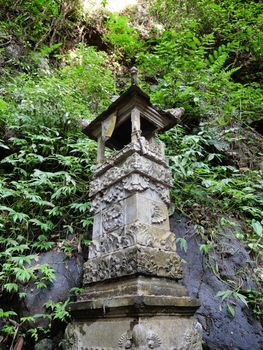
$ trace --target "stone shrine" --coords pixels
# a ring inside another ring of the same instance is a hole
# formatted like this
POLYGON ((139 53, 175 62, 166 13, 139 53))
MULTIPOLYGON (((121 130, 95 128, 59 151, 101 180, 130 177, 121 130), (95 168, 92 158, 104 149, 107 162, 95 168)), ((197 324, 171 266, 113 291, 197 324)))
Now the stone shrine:
POLYGON ((176 124, 179 116, 184 110, 179 108, 171 111, 161 111, 154 108, 149 98, 137 85, 137 69, 132 68, 132 86, 83 130, 89 137, 98 141, 98 161, 90 187, 90 194, 92 201, 92 211, 94 215, 93 236, 89 251, 89 259, 84 266, 84 291, 70 307, 73 322, 65 329, 68 342, 66 349, 87 350, 153 349, 164 350, 201 350, 201 326, 192 318, 199 305, 198 300, 188 296, 184 286, 178 283, 182 276, 180 259, 176 251, 176 238, 169 228, 168 206, 169 202, 169 191, 172 186, 172 178, 164 153, 164 146, 156 137, 156 133, 164 132, 176 124), (111 156, 105 159, 105 146, 114 150, 111 156))

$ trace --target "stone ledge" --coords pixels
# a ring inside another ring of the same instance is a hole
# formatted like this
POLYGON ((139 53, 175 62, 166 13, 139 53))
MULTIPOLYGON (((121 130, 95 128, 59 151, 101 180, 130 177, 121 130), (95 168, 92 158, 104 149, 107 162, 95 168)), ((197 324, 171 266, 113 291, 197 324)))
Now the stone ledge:
POLYGON ((133 296, 127 295, 127 296, 108 298, 101 298, 75 302, 69 305, 69 310, 72 316, 77 319, 87 319, 95 317, 101 318, 124 317, 157 316, 155 315, 164 316, 178 315, 179 314, 192 316, 200 305, 198 299, 185 296, 185 297, 155 296, 133 296))
POLYGON ((88 286, 84 292, 78 297, 78 301, 83 301, 98 298, 112 298, 127 295, 142 296, 160 296, 179 297, 183 297, 188 296, 187 292, 184 286, 177 283, 176 281, 165 278, 158 278, 146 276, 137 276, 135 277, 129 277, 113 280, 102 282, 98 282, 88 286))

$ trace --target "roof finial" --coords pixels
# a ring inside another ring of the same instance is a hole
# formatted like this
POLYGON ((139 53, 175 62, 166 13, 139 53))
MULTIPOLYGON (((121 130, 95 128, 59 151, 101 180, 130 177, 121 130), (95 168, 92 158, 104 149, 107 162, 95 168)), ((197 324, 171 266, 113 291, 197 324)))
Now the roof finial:
POLYGON ((132 85, 138 85, 138 69, 136 67, 132 67, 130 71, 131 73, 131 79, 132 85))

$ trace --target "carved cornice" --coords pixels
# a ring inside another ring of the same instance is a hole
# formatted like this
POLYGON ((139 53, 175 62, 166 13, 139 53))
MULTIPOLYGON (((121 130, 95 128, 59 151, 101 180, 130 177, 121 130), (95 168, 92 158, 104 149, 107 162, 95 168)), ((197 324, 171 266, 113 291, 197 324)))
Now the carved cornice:
POLYGON ((85 263, 84 268, 84 286, 91 283, 129 275, 139 274, 170 278, 178 280, 182 278, 182 275, 180 263, 180 259, 175 252, 161 251, 154 248, 134 246, 133 247, 124 249, 101 257, 94 258, 85 263))
POLYGON ((155 183, 160 184, 168 188, 172 186, 172 180, 170 172, 168 168, 164 166, 152 161, 137 153, 133 153, 119 166, 114 166, 109 169, 103 174, 99 177, 95 178, 90 185, 90 196, 93 197, 99 192, 103 191, 126 177, 132 174, 139 174, 155 183))
POLYGON ((114 154, 105 160, 102 164, 98 164, 95 169, 93 176, 95 178, 100 176, 104 173, 109 169, 115 166, 117 166, 130 156, 131 154, 136 153, 140 154, 149 159, 167 168, 168 168, 167 162, 163 154, 163 150, 162 149, 161 144, 155 143, 150 143, 143 137, 138 137, 137 142, 132 142, 127 145, 120 151, 114 154))

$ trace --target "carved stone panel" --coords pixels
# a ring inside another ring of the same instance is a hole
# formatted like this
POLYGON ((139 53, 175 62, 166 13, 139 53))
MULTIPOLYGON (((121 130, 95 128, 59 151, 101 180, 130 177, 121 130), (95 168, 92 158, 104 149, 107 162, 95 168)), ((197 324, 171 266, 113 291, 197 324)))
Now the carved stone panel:
POLYGON ((142 193, 136 193, 131 195, 125 199, 110 205, 108 205, 94 216, 93 233, 93 238, 101 236, 106 233, 136 222, 138 221, 144 224, 152 226, 169 231, 169 220, 167 206, 162 202, 153 201, 146 196, 142 193))
POLYGON ((136 173, 146 177, 157 183, 161 184, 168 187, 171 187, 172 183, 171 175, 169 169, 166 167, 142 156, 137 153, 133 153, 121 164, 108 169, 105 173, 98 177, 93 180, 90 186, 90 195, 93 196, 116 183, 128 175, 136 173))
POLYGON ((133 193, 143 193, 145 197, 156 201, 161 201, 165 204, 168 205, 170 201, 169 191, 169 187, 163 185, 159 183, 157 183, 146 177, 138 174, 131 174, 118 182, 98 193, 92 198, 91 213, 97 213, 106 208, 109 204, 118 202, 128 197, 133 193))
POLYGON ((202 330, 201 325, 197 323, 192 317, 186 317, 181 314, 170 316, 168 310, 164 307, 166 314, 162 316, 159 313, 153 317, 145 317, 141 316, 136 319, 127 317, 119 318, 114 317, 106 320, 100 318, 93 320, 88 319, 86 325, 82 323, 75 323, 66 327, 71 328, 70 331, 66 330, 67 345, 63 348, 66 350, 125 350, 148 350, 152 349, 161 350, 202 350, 202 330))
POLYGON ((151 223, 154 224, 160 224, 167 220, 167 210, 165 206, 160 203, 154 202, 156 203, 152 203, 151 219, 151 223))
POLYGON ((153 331, 148 329, 144 326, 140 324, 136 324, 138 325, 135 325, 132 331, 133 332, 129 331, 123 334, 120 338, 120 339, 118 343, 118 350, 125 349, 141 349, 145 350, 150 349, 160 349, 162 344, 162 342, 158 334, 157 334, 153 331))
POLYGON ((154 248, 161 250, 170 251, 176 252, 176 242, 175 235, 171 232, 164 229, 159 228, 144 224, 139 221, 133 223, 120 228, 111 232, 105 233, 100 236, 94 238, 89 247, 89 258, 99 257, 113 252, 122 249, 135 245, 139 245, 154 248))
POLYGON ((138 274, 155 276, 172 278, 177 280, 182 278, 180 262, 180 259, 175 252, 161 251, 154 248, 148 248, 134 246, 124 250, 120 250, 104 256, 91 259, 84 264, 84 285, 117 277, 138 274))
POLYGON ((102 226, 103 232, 110 231, 117 228, 122 226, 125 224, 124 217, 123 203, 117 203, 111 206, 110 206, 102 212, 102 226))
POLYGON ((121 151, 105 160, 102 164, 97 165, 94 173, 94 177, 97 177, 106 172, 110 168, 123 162, 123 159, 125 159, 132 153, 138 153, 142 155, 147 158, 152 160, 167 167, 168 166, 166 161, 164 155, 163 145, 155 142, 149 142, 143 137, 138 137, 137 140, 132 142, 124 147, 121 151))

